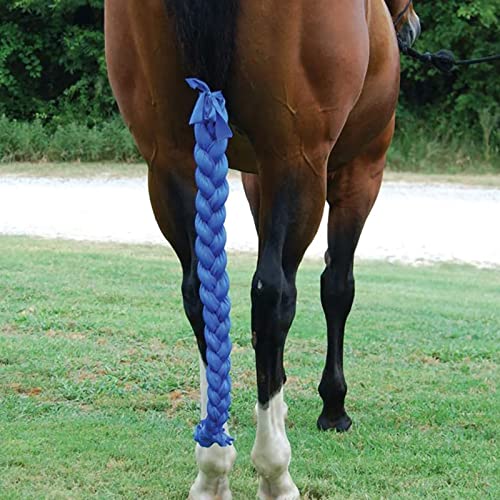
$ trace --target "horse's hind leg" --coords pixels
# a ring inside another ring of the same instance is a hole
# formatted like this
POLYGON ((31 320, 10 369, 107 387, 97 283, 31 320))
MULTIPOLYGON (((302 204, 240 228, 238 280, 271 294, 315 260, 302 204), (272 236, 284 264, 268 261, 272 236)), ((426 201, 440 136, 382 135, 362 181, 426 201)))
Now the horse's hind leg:
POLYGON ((264 167, 259 176, 260 188, 260 197, 258 222, 259 226, 259 252, 257 268, 252 283, 252 342, 255 349, 258 393, 256 438, 252 453, 252 459, 260 477, 258 498, 287 500, 298 499, 299 493, 288 472, 288 468, 291 457, 291 449, 285 430, 286 407, 283 396, 283 386, 286 380, 283 363, 285 341, 295 314, 296 300, 296 272, 305 251, 317 231, 325 203, 326 182, 322 174, 314 174, 308 164, 288 168, 264 162, 264 167))
POLYGON ((393 122, 378 139, 376 139, 364 153, 329 176, 328 182, 327 199, 330 206, 328 225, 328 250, 325 256, 326 266, 321 278, 321 298, 327 324, 328 336, 328 348, 326 362, 319 389, 324 405, 317 424, 321 430, 335 429, 340 432, 348 430, 352 422, 345 410, 344 403, 347 390, 343 368, 343 348, 345 324, 353 303, 355 291, 353 269, 354 253, 365 222, 379 192, 386 159, 386 152, 392 138, 393 122))
MULTIPOLYGON (((149 189, 151 202, 155 216, 161 230, 176 252, 180 260, 183 272, 182 291, 185 312, 196 336, 200 353, 200 376, 201 410, 202 419, 206 417, 207 388, 206 377, 206 346, 204 338, 204 324, 202 314, 202 306, 199 296, 199 282, 197 274, 197 259, 194 251, 195 235, 194 226, 196 189, 193 178, 194 165, 191 169, 172 168, 163 170, 156 168, 149 171, 149 189)), ((229 500, 231 495, 227 476, 233 465, 236 455, 234 446, 222 448, 215 444, 207 449, 196 445, 196 457, 199 469, 197 478, 190 492, 190 498, 194 500, 205 500, 214 499, 229 500)), ((186 158, 186 165, 192 164, 191 153, 186 158)))

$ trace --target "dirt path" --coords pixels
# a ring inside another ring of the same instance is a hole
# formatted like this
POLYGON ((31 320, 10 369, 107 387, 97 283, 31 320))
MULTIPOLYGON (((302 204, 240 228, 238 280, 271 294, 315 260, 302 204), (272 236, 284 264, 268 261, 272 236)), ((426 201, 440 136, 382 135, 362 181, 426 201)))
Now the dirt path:
MULTIPOLYGON (((481 266, 500 266, 500 189, 397 182, 386 182, 363 233, 357 253, 359 258, 392 260, 410 263, 441 261, 463 262, 481 266)), ((145 178, 114 180, 93 179, 81 180, 0 177, 0 234, 21 234, 57 238, 134 243, 164 243, 163 239, 154 221, 149 203, 145 178)), ((229 251, 255 251, 257 243, 256 235, 240 182, 232 178, 227 220, 228 246, 229 251)), ((308 257, 322 257, 326 246, 326 219, 307 253, 308 257)))

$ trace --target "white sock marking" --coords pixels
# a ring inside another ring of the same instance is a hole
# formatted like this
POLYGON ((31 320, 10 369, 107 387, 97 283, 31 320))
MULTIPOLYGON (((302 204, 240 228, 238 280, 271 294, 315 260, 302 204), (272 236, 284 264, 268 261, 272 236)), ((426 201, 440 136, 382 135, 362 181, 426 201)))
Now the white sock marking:
MULTIPOLYGON (((232 496, 229 486, 228 475, 232 468, 236 457, 236 451, 234 446, 222 447, 216 444, 213 445, 209 448, 203 448, 197 443, 195 453, 199 472, 195 482, 191 488, 189 498, 191 500, 231 500, 232 496)), ((200 400, 201 418, 204 419, 207 415, 207 391, 208 385, 206 375, 206 368, 200 356, 200 400)))
POLYGON ((291 447, 286 434, 285 421, 287 410, 282 390, 270 400, 268 407, 264 409, 259 403, 257 407, 257 431, 255 443, 252 452, 252 460, 260 478, 258 497, 262 500, 298 500, 301 496, 290 475, 288 469, 291 458, 291 447))

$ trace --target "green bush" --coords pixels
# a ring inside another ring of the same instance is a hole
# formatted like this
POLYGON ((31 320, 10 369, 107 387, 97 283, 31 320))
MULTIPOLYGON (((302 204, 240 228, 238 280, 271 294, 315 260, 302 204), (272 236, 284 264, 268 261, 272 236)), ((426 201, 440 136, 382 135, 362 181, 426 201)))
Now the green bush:
MULTIPOLYGON (((46 161, 59 162, 79 161, 84 162, 105 161, 123 163, 129 163, 142 161, 129 132, 118 116, 92 127, 77 123, 44 125, 39 119, 29 122, 11 120, 4 116, 0 116, 0 162, 4 163, 17 161, 32 162, 46 161)), ((396 135, 389 157, 389 168, 394 171, 408 171, 426 173, 500 173, 500 163, 493 157, 489 160, 485 159, 481 147, 473 143, 451 138, 446 142, 435 136, 432 129, 423 123, 413 121, 406 124, 396 135)))
MULTIPOLYGON (((429 128, 433 129, 435 135, 446 142, 457 141, 475 142, 481 144, 485 156, 497 154, 500 147, 500 137, 497 126, 500 115, 500 84, 498 63, 473 66, 456 70, 448 75, 444 75, 436 70, 424 67, 419 63, 408 58, 403 58, 401 113, 400 123, 403 128, 413 119, 417 118, 425 122, 429 128)), ((425 0, 416 0, 414 5, 421 19, 423 32, 415 48, 427 51, 436 51, 443 48, 451 49, 459 59, 472 58, 498 53, 500 36, 498 15, 499 11, 499 0, 449 0, 445 1, 425 0)))
POLYGON ((75 123, 52 125, 43 125, 40 120, 35 120, 31 123, 8 119, 4 116, 0 116, 0 162, 24 161, 28 162, 45 161, 97 161, 130 162, 139 161, 140 157, 130 134, 119 117, 115 117, 109 121, 90 127, 84 124, 75 123))
POLYGON ((108 119, 117 111, 107 82, 104 53, 103 18, 103 0, 0 0, 0 113, 12 118, 23 120, 39 119, 44 122, 54 119, 68 123, 72 121, 91 125, 108 119))
MULTIPOLYGON (((66 139, 65 158, 83 157, 101 159, 117 156, 117 144, 123 146, 122 158, 131 158, 136 154, 131 143, 117 132, 114 121, 117 111, 106 77, 103 29, 103 0, 0 0, 0 114, 11 120, 17 120, 15 127, 21 137, 15 138, 9 133, 11 144, 0 145, 2 159, 23 156, 35 158, 41 149, 38 145, 49 136, 52 150, 43 154, 57 158, 66 139), (89 140, 85 144, 77 141, 78 133, 89 140), (20 121, 32 121, 32 127, 22 126, 20 121), (49 131, 44 131, 42 125, 49 125, 49 131)), ((403 58, 402 94, 398 124, 400 134, 409 136, 420 130, 426 130, 419 143, 428 150, 435 144, 442 144, 458 153, 463 144, 472 145, 486 160, 497 161, 500 148, 499 118, 500 114, 500 80, 498 76, 498 65, 488 64, 455 71, 449 75, 443 75, 412 60, 403 58), (421 144, 430 137, 430 144, 421 144)), ((423 33, 416 47, 425 50, 451 49, 459 58, 476 57, 497 52, 500 35, 498 16, 498 0, 415 0, 415 7, 422 20, 423 33)))
POLYGON ((0 116, 0 160, 5 162, 18 161, 39 161, 44 159, 44 152, 49 139, 47 130, 38 119, 30 123, 26 122, 20 122, 8 119, 4 116, 0 116))
POLYGON ((457 136, 449 135, 446 139, 437 135, 432 125, 421 120, 405 120, 406 115, 400 119, 401 126, 395 135, 388 157, 388 169, 395 171, 405 171, 409 172, 453 174, 457 173, 480 174, 500 174, 500 160, 492 155, 488 159, 485 155, 483 146, 475 142, 469 137, 461 139, 457 136))

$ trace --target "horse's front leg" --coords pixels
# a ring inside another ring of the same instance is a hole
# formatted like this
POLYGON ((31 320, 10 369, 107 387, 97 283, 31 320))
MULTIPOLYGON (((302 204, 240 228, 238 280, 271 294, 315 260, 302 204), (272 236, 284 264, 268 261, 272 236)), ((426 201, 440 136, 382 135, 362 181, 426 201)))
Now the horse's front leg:
POLYGON ((272 165, 266 165, 259 177, 261 195, 258 220, 260 239, 258 265, 252 284, 252 340, 256 355, 256 362, 258 393, 256 438, 252 453, 252 459, 260 479, 258 498, 263 499, 298 499, 300 495, 289 473, 289 465, 291 458, 291 447, 286 434, 285 421, 287 409, 284 402, 283 387, 286 379, 283 364, 285 341, 295 314, 296 302, 296 271, 305 251, 315 234, 319 225, 325 201, 325 186, 323 178, 312 173, 308 166, 294 170, 284 169, 284 176, 276 175, 272 165), (281 180, 277 185, 272 178, 281 180))

